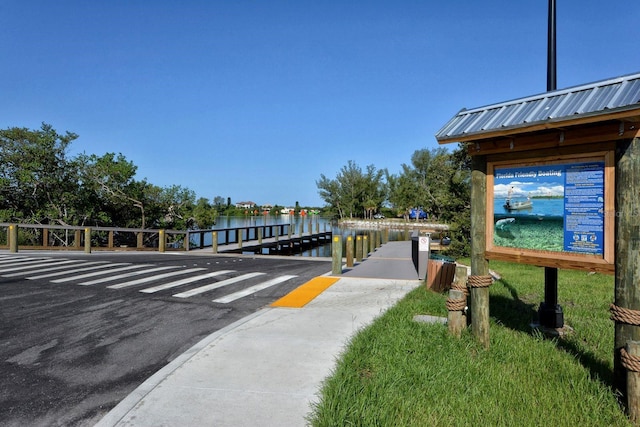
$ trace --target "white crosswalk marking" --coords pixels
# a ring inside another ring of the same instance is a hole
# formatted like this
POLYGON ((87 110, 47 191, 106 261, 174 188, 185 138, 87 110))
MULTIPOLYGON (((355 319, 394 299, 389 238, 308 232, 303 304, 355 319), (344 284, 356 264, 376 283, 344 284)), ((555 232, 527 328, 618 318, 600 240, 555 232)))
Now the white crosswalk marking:
MULTIPOLYGON (((123 267, 115 268, 111 268, 99 271, 75 276, 67 277, 61 279, 57 279, 50 281, 53 283, 62 283, 67 282, 84 279, 89 277, 93 277, 123 271, 144 267, 149 266, 141 264, 142 265, 128 265, 123 267)), ((108 265, 110 266, 114 264, 108 265)))
POLYGON ((214 300, 212 302, 221 303, 228 303, 265 289, 266 289, 277 284, 282 283, 298 276, 294 275, 286 275, 284 276, 280 276, 275 278, 239 291, 214 300))
POLYGON ((168 289, 208 278, 211 278, 217 276, 234 272, 234 270, 222 270, 220 271, 216 271, 201 275, 186 278, 181 280, 160 285, 153 287, 140 290, 140 292, 147 293, 154 293, 159 291, 168 289))
POLYGON ((25 266, 27 267, 44 263, 51 262, 51 258, 36 258, 38 259, 21 260, 20 262, 10 263, 0 265, 0 272, 10 271, 14 268, 21 268, 25 266))
MULTIPOLYGON (((67 263, 73 263, 72 267, 76 265, 86 266, 96 264, 103 264, 108 261, 103 261, 87 262, 80 260, 70 260, 64 262, 67 263)), ((38 268, 37 272, 39 273, 43 272, 59 270, 63 269, 67 269, 71 266, 67 265, 60 265, 64 263, 63 263, 59 263, 53 267, 42 268, 38 268)), ((18 276, 32 274, 32 271, 23 271, 9 274, 3 274, 2 277, 16 277, 18 276)))
POLYGON ((186 298, 206 292, 212 290, 232 284, 247 279, 266 274, 261 272, 255 272, 253 273, 249 273, 239 276, 218 282, 211 284, 199 287, 191 290, 173 295, 175 297, 182 298, 186 298))
MULTIPOLYGON (((78 268, 70 271, 66 271, 50 273, 42 275, 34 276, 30 276, 26 279, 33 280, 47 278, 59 276, 68 274, 99 269, 105 267, 105 265, 94 265, 89 267, 78 268)), ((129 263, 111 263, 107 266, 130 265, 129 263)), ((93 263, 96 264, 98 263, 93 263)))
MULTIPOLYGON (((177 298, 188 298, 267 274, 262 272, 252 272, 214 282, 206 280, 222 275, 236 273, 236 270, 207 271, 205 267, 189 267, 176 265, 133 264, 128 262, 92 261, 77 259, 6 255, 0 254, 0 277, 23 277, 28 280, 46 279, 53 283, 71 283, 83 286, 114 283, 105 287, 111 289, 121 289, 150 283, 156 285, 138 291, 148 294, 192 284, 193 290, 187 286, 185 291, 172 295, 177 298), (130 279, 140 275, 139 279, 130 279)), ((226 304, 297 277, 296 275, 281 275, 213 300, 216 303, 226 304)))
POLYGON ((164 266, 160 267, 157 267, 149 269, 135 271, 123 274, 112 276, 107 277, 79 283, 77 284, 87 286, 102 283, 108 282, 125 278, 132 276, 150 273, 170 269, 176 267, 170 266, 164 266))
POLYGON ((146 283, 164 279, 170 277, 181 275, 189 274, 198 271, 206 270, 203 268, 191 268, 189 269, 181 270, 148 277, 126 282, 114 285, 107 286, 107 288, 114 289, 120 289, 146 283))
POLYGON ((40 257, 41 258, 20 257, 16 257, 10 259, 0 260, 0 267, 8 265, 16 265, 35 262, 42 260, 48 259, 50 258, 46 258, 40 257))
MULTIPOLYGON (((17 267, 5 268, 1 268, 0 272, 4 273, 7 272, 25 270, 35 270, 41 271, 41 268, 44 267, 69 264, 75 262, 72 260, 55 260, 47 259, 45 260, 41 260, 33 263, 29 263, 29 265, 24 265, 27 263, 23 263, 17 267)), ((4 278, 6 276, 3 274, 4 278)))

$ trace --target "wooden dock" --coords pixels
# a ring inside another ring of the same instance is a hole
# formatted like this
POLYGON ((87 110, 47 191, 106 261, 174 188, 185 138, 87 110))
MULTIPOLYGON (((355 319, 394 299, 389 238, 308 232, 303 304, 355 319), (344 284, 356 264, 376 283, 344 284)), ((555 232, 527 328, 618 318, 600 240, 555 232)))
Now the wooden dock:
POLYGON ((268 250, 268 254, 278 254, 287 255, 295 253, 299 253, 315 247, 331 243, 332 231, 323 231, 321 232, 310 232, 299 234, 287 235, 275 237, 265 238, 260 241, 255 240, 244 242, 230 243, 217 246, 217 252, 214 247, 214 253, 252 253, 261 254, 268 250))
POLYGON ((331 243, 332 233, 331 229, 325 225, 323 232, 317 223, 314 231, 312 223, 305 224, 301 223, 297 229, 291 224, 280 224, 238 227, 215 230, 204 230, 190 231, 186 239, 190 242, 188 250, 201 250, 207 248, 211 248, 212 253, 255 253, 280 254, 287 255, 301 252, 319 246, 331 243), (208 239, 212 243, 204 243, 208 239))

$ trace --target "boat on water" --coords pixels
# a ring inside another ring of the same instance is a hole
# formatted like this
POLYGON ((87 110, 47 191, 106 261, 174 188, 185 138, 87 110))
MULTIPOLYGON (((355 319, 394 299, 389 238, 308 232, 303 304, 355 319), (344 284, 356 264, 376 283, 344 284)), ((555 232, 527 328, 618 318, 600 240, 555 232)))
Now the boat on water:
POLYGON ((505 203, 503 206, 507 211, 522 210, 532 209, 533 205, 533 203, 528 197, 526 200, 518 201, 514 201, 510 198, 507 198, 505 203))

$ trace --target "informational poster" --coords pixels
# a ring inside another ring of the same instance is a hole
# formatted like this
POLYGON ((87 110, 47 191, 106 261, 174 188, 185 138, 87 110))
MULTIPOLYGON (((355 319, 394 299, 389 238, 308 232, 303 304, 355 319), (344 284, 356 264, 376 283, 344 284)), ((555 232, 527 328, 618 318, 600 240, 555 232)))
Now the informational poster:
POLYGON ((602 255, 604 251, 604 161, 586 161, 588 162, 563 163, 516 167, 496 167, 494 171, 493 204, 494 222, 493 245, 502 247, 575 253, 596 254, 602 255))
POLYGON ((565 188, 564 215, 565 219, 564 234, 564 250, 570 252, 603 254, 604 232, 604 162, 595 162, 570 165, 566 166, 565 181, 565 188))

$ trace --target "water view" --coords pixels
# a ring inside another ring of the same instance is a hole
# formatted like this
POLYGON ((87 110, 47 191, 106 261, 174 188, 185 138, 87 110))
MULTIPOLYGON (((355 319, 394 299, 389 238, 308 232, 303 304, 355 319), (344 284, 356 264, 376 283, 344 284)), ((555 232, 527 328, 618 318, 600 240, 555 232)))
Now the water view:
POLYGON ((506 198, 494 198, 494 231, 493 242, 495 246, 552 251, 562 251, 564 239, 564 219, 563 215, 564 209, 564 199, 559 197, 542 198, 542 197, 529 199, 531 203, 530 207, 519 209, 509 209, 505 207, 506 198))
MULTIPOLYGON (((296 233, 300 233, 301 227, 304 233, 311 231, 330 231, 335 235, 342 235, 344 244, 348 235, 354 236, 368 234, 370 229, 358 229, 347 227, 340 227, 337 221, 329 218, 316 215, 305 216, 295 215, 280 215, 276 216, 264 215, 260 215, 252 216, 248 215, 246 216, 221 216, 216 219, 216 224, 210 228, 213 230, 222 230, 234 228, 249 227, 254 227, 266 225, 288 225, 296 233)), ((331 257, 331 242, 296 253, 292 253, 291 256, 315 257, 331 257)), ((410 239, 410 231, 400 230, 389 230, 388 235, 389 241, 393 241, 406 240, 410 239)), ((205 246, 211 246, 212 241, 211 233, 205 233, 203 242, 205 246)), ((193 244, 197 244, 195 235, 191 239, 193 244)), ((221 234, 219 237, 219 243, 223 243, 221 234)), ((256 238, 251 231, 250 238, 256 238)))

